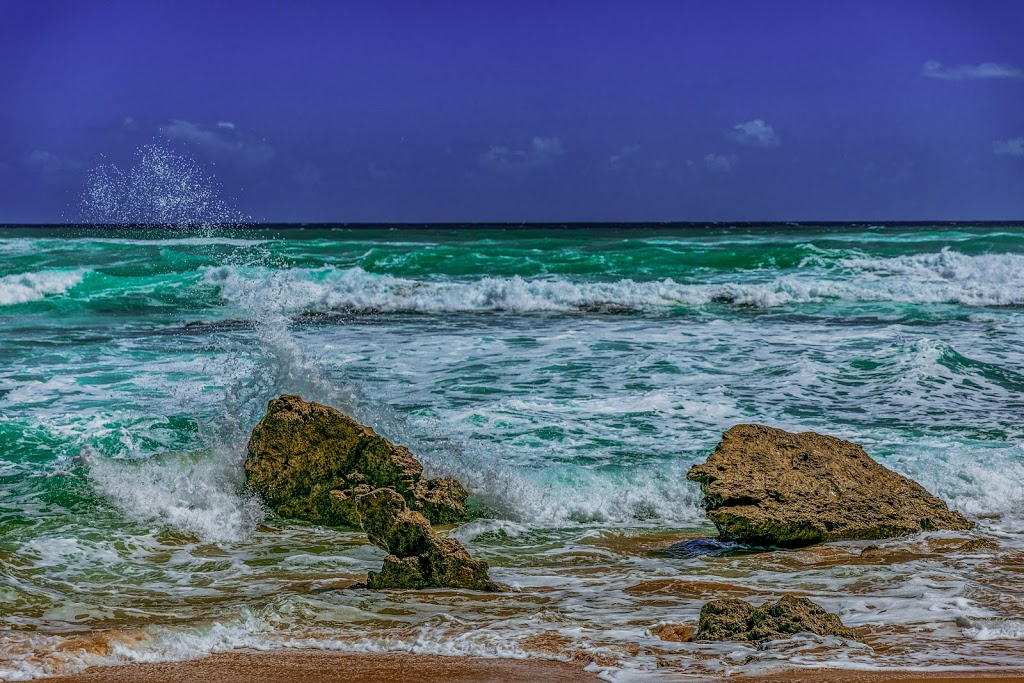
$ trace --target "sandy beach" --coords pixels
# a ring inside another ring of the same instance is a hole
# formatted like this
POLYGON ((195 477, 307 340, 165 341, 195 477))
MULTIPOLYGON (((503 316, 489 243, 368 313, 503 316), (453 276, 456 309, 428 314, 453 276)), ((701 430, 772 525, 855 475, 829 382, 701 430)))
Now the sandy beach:
MULTIPOLYGON (((347 654, 301 651, 279 653, 240 653, 218 654, 201 659, 181 662, 136 664, 111 667, 96 667, 77 674, 47 679, 52 683, 236 683, 258 680, 267 683, 293 683, 307 681, 322 683, 373 683, 396 681, 411 683, 443 680, 449 683, 495 683, 507 681, 529 681, 535 683, 563 683, 600 680, 596 674, 584 670, 580 663, 536 660, 488 659, 395 653, 383 654, 347 654)), ((791 671, 765 676, 741 676, 724 679, 738 683, 811 683, 817 681, 836 683, 924 683, 931 680, 949 683, 983 680, 989 683, 1007 683, 1024 681, 1024 671, 991 672, 968 675, 961 673, 923 675, 916 672, 866 672, 818 669, 805 671, 791 671)), ((658 680, 710 681, 715 679, 691 677, 681 670, 677 676, 658 680)))

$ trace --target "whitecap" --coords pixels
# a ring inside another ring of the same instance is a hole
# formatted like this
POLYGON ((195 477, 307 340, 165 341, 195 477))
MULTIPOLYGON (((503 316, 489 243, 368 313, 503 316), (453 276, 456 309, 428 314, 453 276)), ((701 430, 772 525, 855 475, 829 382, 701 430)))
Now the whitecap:
POLYGON ((63 294, 81 283, 85 274, 90 271, 82 270, 50 270, 9 275, 0 277, 0 306, 7 306, 41 300, 50 295, 63 294))

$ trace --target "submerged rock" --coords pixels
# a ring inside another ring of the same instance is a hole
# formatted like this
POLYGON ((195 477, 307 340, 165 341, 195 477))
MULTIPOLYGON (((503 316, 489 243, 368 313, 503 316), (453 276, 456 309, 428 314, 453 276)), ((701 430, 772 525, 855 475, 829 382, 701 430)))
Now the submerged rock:
POLYGON ((656 626, 650 629, 650 634, 666 642, 693 642, 695 634, 695 629, 686 625, 671 623, 667 623, 656 626))
POLYGON ((357 496, 355 505, 362 527, 371 542, 388 553, 380 572, 369 572, 366 585, 370 589, 416 589, 436 587, 447 587, 486 591, 501 591, 500 587, 488 577, 488 565, 485 561, 473 559, 457 540, 441 536, 435 532, 422 514, 408 508, 402 496, 392 489, 382 488, 357 496))
POLYGON ((698 640, 731 640, 760 642, 785 638, 799 632, 808 632, 823 636, 835 636, 855 640, 859 639, 855 631, 844 626, 837 615, 827 612, 814 602, 802 597, 786 596, 775 602, 766 604, 758 608, 740 599, 725 599, 712 601, 704 605, 700 613, 697 636, 698 640))
POLYGON ((965 530, 974 525, 915 482, 888 469, 871 459, 858 444, 811 432, 797 434, 757 424, 741 424, 726 431, 721 442, 704 464, 692 466, 687 477, 701 484, 706 512, 723 538, 757 545, 796 546, 841 539, 879 539, 934 529, 965 530))
POLYGON ((394 444, 334 408, 307 401, 296 395, 284 395, 269 402, 267 413, 256 426, 249 441, 245 467, 247 484, 279 515, 327 525, 360 526, 354 502, 358 496, 381 487, 393 487, 413 510, 420 511, 433 523, 456 523, 468 519, 466 505, 467 493, 459 482, 449 478, 427 479, 422 477, 423 467, 408 449, 394 444))

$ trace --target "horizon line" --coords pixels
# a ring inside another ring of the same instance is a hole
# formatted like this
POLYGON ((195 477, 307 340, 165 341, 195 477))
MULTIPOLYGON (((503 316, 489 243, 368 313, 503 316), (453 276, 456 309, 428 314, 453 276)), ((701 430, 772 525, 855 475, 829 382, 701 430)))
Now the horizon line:
POLYGON ((204 227, 217 229, 270 228, 417 228, 446 227, 499 227, 569 228, 642 226, 657 227, 768 227, 786 226, 801 227, 856 226, 982 226, 1024 226, 1024 218, 1016 219, 926 219, 904 220, 863 219, 845 220, 744 220, 740 221, 640 220, 618 221, 611 220, 537 221, 323 221, 266 221, 207 223, 158 222, 146 223, 56 222, 0 222, 0 228, 70 228, 93 229, 195 229, 204 227))

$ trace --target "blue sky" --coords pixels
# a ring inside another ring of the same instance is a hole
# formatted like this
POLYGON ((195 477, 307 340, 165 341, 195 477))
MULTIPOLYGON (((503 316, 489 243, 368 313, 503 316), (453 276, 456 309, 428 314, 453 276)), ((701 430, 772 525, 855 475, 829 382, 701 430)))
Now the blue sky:
POLYGON ((1024 219, 1024 3, 948 1, 768 2, 226 2, 19 2, 0 0, 0 222, 44 222, 78 218, 77 204, 89 170, 107 162, 127 168, 141 145, 157 143, 191 156, 218 178, 229 201, 259 221, 486 221, 1024 219))

